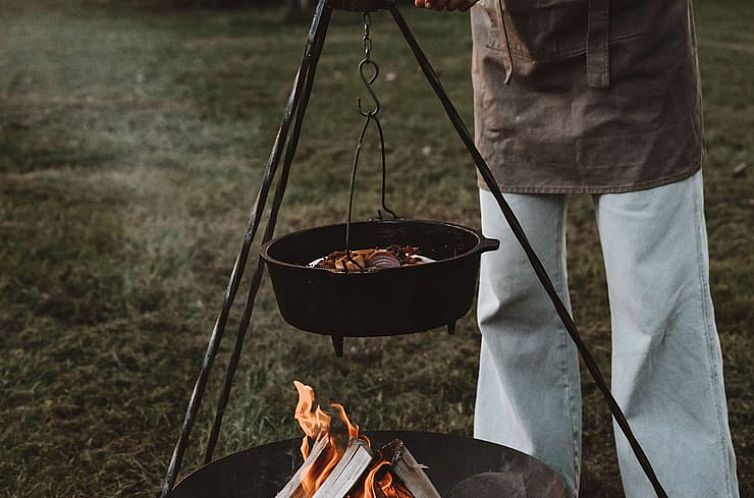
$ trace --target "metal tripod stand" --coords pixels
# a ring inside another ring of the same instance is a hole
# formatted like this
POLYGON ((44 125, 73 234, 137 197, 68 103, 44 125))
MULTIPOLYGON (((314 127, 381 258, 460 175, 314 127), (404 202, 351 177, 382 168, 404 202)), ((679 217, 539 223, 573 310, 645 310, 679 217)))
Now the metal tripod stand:
MULTIPOLYGON (((162 489, 161 498, 167 497, 175 484, 198 410, 206 390, 208 378, 225 331, 231 307, 235 299, 246 265, 251 248, 259 230, 271 187, 282 159, 282 168, 273 197, 269 216, 262 238, 262 244, 273 239, 278 214, 285 192, 301 131, 303 121, 310 98, 316 71, 334 9, 368 13, 384 9, 390 13, 416 59, 422 71, 471 156, 478 171, 486 185, 494 196, 508 224, 519 242, 583 360, 658 497, 666 498, 667 494, 659 482, 647 457, 633 433, 623 413, 612 395, 598 366, 582 340, 575 323, 558 295, 543 265, 531 246, 522 228, 502 194, 488 166, 476 147, 471 134, 445 92, 437 75, 393 0, 319 0, 310 28, 304 54, 284 111, 282 121, 266 166, 262 183, 252 209, 241 247, 233 267, 225 293, 222 307, 211 334, 199 375, 191 395, 178 440, 171 457, 162 489)), ((264 271, 264 261, 259 257, 252 274, 250 287, 239 325, 235 345, 230 357, 205 455, 205 464, 212 461, 234 377, 264 271)))

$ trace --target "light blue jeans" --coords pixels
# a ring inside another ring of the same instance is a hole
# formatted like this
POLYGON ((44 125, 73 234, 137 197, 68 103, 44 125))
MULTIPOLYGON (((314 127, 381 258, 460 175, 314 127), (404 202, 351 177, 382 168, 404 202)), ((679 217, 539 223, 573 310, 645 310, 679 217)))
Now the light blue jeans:
MULTIPOLYGON (((707 239, 703 209, 702 172, 681 182, 637 192, 593 195, 608 283, 612 331, 612 390, 670 498, 739 497, 723 382, 722 359, 709 290, 707 239)), ((475 420, 475 437, 511 446, 542 460, 561 473, 573 495, 578 495, 581 453, 581 395, 577 352, 489 191, 480 190, 483 233, 501 241, 500 250, 482 255, 478 311, 482 342, 475 420)), ((565 249, 566 195, 505 194, 566 305, 570 307, 568 294, 565 249)), ((647 498, 655 495, 620 430, 614 425, 619 464, 625 493, 628 498, 647 498)))

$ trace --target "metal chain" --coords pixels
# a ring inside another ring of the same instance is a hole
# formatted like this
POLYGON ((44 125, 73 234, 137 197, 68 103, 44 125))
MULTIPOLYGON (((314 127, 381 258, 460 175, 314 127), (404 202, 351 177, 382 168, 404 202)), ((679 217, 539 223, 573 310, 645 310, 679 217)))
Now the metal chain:
POLYGON ((371 36, 371 14, 367 12, 363 12, 363 24, 364 30, 363 45, 365 56, 365 60, 371 62, 372 43, 371 36))

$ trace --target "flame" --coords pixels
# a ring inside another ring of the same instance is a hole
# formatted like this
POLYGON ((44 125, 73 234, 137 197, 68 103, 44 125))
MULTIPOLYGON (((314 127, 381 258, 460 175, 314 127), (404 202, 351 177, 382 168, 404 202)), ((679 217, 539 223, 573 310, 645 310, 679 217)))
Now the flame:
POLYGON ((375 465, 371 468, 365 480, 364 485, 364 491, 363 498, 376 498, 375 487, 375 483, 377 474, 385 465, 389 465, 389 462, 386 460, 381 460, 375 465))
POLYGON ((314 409, 316 394, 313 388, 298 381, 294 381, 294 385, 298 391, 299 399, 294 415, 305 435, 316 439, 320 433, 329 431, 331 417, 318 406, 314 409))
POLYGON ((378 483, 383 494, 388 498, 413 498, 413 496, 403 485, 398 483, 397 480, 393 478, 393 472, 385 472, 384 476, 378 483))
MULTIPOLYGON (((294 381, 294 385, 298 392, 299 399, 294 415, 304 433, 300 449, 305 461, 311 452, 310 437, 318 442, 323 438, 327 438, 327 443, 319 456, 304 469, 301 476, 301 484, 307 498, 311 498, 327 479, 342 457, 345 450, 344 439, 331 431, 332 417, 323 410, 316 402, 316 394, 313 388, 298 381, 294 381)), ((376 458, 377 462, 367 471, 366 476, 347 498, 379 498, 375 489, 379 489, 385 498, 413 498, 412 494, 392 474, 390 461, 384 458, 376 458)), ((345 442, 351 439, 361 439, 371 446, 371 442, 367 436, 360 434, 358 425, 352 423, 347 415, 344 406, 338 403, 331 403, 331 407, 337 412, 339 418, 347 429, 348 435, 345 442)))
POLYGON ((352 424, 346 413, 345 409, 342 404, 336 403, 331 403, 331 407, 338 411, 339 417, 347 427, 348 431, 349 438, 356 439, 360 437, 359 429, 358 425, 352 424))
POLYGON ((299 399, 294 415, 305 435, 302 440, 301 449, 302 456, 306 459, 309 455, 310 451, 309 438, 318 439, 322 433, 329 433, 330 425, 332 417, 322 410, 318 405, 314 409, 316 396, 314 389, 298 381, 294 381, 294 385, 298 391, 299 399))
POLYGON ((378 498, 378 496, 383 496, 386 498, 413 498, 413 495, 396 479, 394 479, 393 474, 390 469, 390 462, 386 459, 380 459, 369 471, 364 481, 363 489, 356 493, 352 498, 378 498), (376 491, 378 487, 382 494, 378 495, 376 491))
POLYGON ((301 453, 305 460, 311 452, 309 437, 317 440, 322 437, 327 437, 329 440, 321 455, 303 471, 301 479, 302 486, 308 496, 312 496, 322 485, 342 456, 343 451, 330 434, 330 426, 332 418, 319 406, 315 406, 316 393, 313 388, 295 380, 294 385, 298 392, 299 398, 294 417, 298 422, 305 435, 302 440, 301 447, 301 453))

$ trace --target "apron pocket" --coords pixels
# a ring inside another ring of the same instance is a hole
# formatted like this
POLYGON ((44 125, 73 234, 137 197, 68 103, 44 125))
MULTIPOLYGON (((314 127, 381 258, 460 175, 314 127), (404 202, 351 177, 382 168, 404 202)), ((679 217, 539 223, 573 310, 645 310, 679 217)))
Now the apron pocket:
MULTIPOLYGON (((511 53, 514 57, 538 62, 581 55, 586 52, 589 14, 589 0, 482 0, 482 10, 489 16, 490 34, 489 48, 504 48, 506 41, 501 28, 501 12, 498 2, 502 1, 502 16, 504 14, 511 53)), ((610 2, 609 39, 611 43, 641 35, 645 29, 644 9, 634 0, 614 0, 610 2)))

